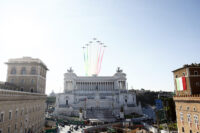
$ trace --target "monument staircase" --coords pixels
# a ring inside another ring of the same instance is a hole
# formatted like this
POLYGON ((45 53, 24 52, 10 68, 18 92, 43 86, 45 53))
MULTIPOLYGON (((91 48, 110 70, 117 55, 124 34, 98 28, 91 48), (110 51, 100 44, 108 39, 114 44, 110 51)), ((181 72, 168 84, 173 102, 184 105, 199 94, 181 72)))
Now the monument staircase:
POLYGON ((98 119, 104 121, 111 119, 113 119, 114 121, 115 118, 113 114, 112 115, 112 110, 106 109, 92 108, 94 109, 87 109, 86 113, 86 117, 90 119, 98 119))

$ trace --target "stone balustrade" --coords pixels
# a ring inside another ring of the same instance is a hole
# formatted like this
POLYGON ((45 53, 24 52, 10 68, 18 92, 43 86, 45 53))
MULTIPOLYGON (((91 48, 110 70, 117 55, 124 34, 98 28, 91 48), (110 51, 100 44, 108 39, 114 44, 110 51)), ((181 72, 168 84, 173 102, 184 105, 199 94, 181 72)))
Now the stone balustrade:
POLYGON ((0 101, 16 101, 31 100, 46 100, 46 96, 45 94, 35 93, 28 92, 16 91, 10 90, 0 89, 0 101))
POLYGON ((20 91, 8 90, 4 89, 0 89, 0 96, 46 96, 44 94, 36 93, 26 92, 20 91))

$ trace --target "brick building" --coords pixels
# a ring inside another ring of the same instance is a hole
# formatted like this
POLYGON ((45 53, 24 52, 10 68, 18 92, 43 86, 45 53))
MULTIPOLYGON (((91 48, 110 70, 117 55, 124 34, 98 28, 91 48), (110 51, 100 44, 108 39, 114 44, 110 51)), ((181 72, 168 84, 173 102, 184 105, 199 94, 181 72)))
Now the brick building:
POLYGON ((200 131, 200 127, 199 123, 200 113, 200 64, 192 64, 190 65, 185 65, 181 68, 177 69, 173 71, 174 77, 175 90, 176 94, 174 97, 174 99, 176 107, 176 112, 177 120, 178 132, 181 133, 199 133, 200 131))
POLYGON ((6 63, 8 65, 7 78, 7 82, 0 82, 0 133, 39 133, 43 132, 45 117, 46 97, 45 93, 46 79, 46 71, 48 70, 46 66, 40 59, 36 59, 29 57, 23 57, 25 58, 11 59, 6 63))

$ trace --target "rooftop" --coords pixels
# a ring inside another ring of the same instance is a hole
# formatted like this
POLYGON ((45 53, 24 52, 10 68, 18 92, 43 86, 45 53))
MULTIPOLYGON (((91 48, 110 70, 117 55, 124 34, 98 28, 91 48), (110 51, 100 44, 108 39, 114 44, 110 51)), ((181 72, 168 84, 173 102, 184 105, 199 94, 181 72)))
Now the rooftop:
POLYGON ((71 68, 66 71, 68 72, 64 74, 65 78, 68 78, 69 77, 81 81, 85 81, 89 80, 92 81, 92 80, 94 81, 99 80, 103 81, 106 80, 104 81, 109 80, 113 80, 113 81, 118 79, 121 78, 119 79, 124 78, 126 81, 126 75, 127 74, 123 73, 122 69, 119 68, 119 66, 116 72, 113 76, 99 76, 95 74, 94 74, 90 76, 77 76, 74 72, 74 70, 70 67, 71 68))
POLYGON ((192 102, 200 101, 200 94, 195 94, 191 95, 183 95, 179 96, 177 95, 173 97, 174 101, 194 101, 192 102))
POLYGON ((9 59, 8 62, 4 63, 7 64, 14 64, 29 63, 37 63, 42 65, 48 70, 47 66, 39 59, 37 58, 27 57, 23 57, 21 58, 17 58, 9 59))
POLYGON ((184 66, 173 71, 171 72, 174 72, 184 68, 195 67, 199 67, 200 69, 200 63, 193 63, 189 65, 189 64, 182 65, 184 66))

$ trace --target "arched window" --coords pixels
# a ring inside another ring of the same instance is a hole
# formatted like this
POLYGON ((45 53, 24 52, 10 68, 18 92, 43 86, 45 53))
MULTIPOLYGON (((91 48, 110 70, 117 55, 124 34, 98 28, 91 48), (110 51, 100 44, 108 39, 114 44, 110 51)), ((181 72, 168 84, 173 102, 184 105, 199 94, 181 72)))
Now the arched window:
POLYGON ((198 116, 199 115, 194 115, 194 122, 196 126, 196 129, 199 123, 198 116))
POLYGON ((11 74, 16 74, 16 68, 12 68, 11 70, 11 74))
POLYGON ((36 69, 37 68, 33 67, 31 69, 31 74, 34 75, 36 74, 36 69))
POLYGON ((26 68, 24 67, 22 67, 21 72, 22 75, 25 75, 26 73, 26 68))
POLYGON ((187 120, 190 124, 191 120, 191 115, 189 114, 187 114, 187 120))

